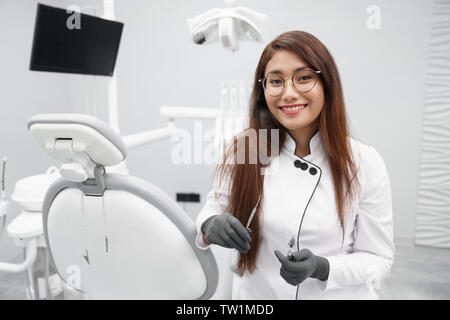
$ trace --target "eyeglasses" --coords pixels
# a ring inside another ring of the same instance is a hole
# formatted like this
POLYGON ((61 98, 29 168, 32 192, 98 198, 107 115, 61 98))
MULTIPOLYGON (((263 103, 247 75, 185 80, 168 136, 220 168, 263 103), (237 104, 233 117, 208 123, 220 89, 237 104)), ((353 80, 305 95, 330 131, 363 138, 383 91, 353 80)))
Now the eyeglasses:
MULTIPOLYGON (((311 91, 315 87, 317 80, 317 75, 322 72, 318 70, 316 71, 311 69, 305 68, 307 69, 301 69, 294 73, 291 79, 293 85, 296 90, 302 92, 306 92, 311 91)), ((272 96, 276 96, 280 95, 284 92, 286 85, 286 81, 285 81, 288 77, 284 78, 277 74, 271 74, 266 77, 258 80, 262 85, 266 93, 272 96)))

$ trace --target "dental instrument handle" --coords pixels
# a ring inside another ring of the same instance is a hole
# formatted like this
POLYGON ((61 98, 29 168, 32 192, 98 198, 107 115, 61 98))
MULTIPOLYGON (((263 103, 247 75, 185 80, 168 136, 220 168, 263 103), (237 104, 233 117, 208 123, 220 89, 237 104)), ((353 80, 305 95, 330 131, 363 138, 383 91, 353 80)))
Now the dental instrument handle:
POLYGON ((5 175, 7 158, 5 157, 4 156, 2 162, 2 166, 1 185, 1 189, 0 200, 2 203, 6 203, 6 198, 7 198, 6 194, 5 181, 5 175))
POLYGON ((247 223, 246 228, 249 229, 249 227, 254 216, 256 212, 256 207, 254 207, 249 218, 247 223))
POLYGON ((1 183, 2 181, 2 186, 1 191, 2 189, 2 196, 4 191, 5 193, 5 174, 7 158, 5 157, 3 157, 2 162, 3 162, 2 165, 2 178, 1 183))
POLYGON ((294 261, 293 253, 292 248, 294 247, 295 243, 295 239, 294 237, 289 241, 288 245, 289 247, 287 255, 289 261, 294 261))
POLYGON ((294 261, 293 253, 291 249, 289 249, 288 252, 287 256, 289 261, 294 261))
POLYGON ((249 218, 247 222, 246 228, 249 233, 251 234, 251 229, 249 228, 255 214, 261 198, 261 194, 258 199, 257 203, 253 209, 249 218))

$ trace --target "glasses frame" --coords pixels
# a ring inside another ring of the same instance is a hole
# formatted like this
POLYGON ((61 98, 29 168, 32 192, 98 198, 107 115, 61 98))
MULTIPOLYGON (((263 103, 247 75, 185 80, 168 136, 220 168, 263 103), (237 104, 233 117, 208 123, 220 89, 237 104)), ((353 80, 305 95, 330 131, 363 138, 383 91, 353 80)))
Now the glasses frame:
MULTIPOLYGON (((299 92, 308 92, 314 89, 316 85, 317 81, 318 74, 322 74, 320 70, 314 70, 310 68, 306 68, 297 71, 292 74, 291 78, 291 82, 294 89, 299 92), (305 71, 306 70, 312 71, 315 75, 314 82, 314 84, 310 90, 304 91, 300 90, 295 86, 294 81, 294 77, 297 73, 301 71, 305 71)), ((283 82, 283 87, 282 91, 278 94, 274 95, 269 93, 266 89, 264 85, 264 81, 269 77, 265 77, 257 80, 260 82, 262 86, 264 91, 271 96, 279 96, 283 94, 287 86, 287 82, 286 79, 290 77, 286 77, 282 78, 283 82)))

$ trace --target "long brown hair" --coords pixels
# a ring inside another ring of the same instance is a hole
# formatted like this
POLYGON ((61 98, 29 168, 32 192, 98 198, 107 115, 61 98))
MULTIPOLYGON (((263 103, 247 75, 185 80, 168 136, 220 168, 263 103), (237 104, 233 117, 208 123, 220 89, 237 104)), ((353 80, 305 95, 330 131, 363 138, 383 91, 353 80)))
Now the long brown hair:
MULTIPOLYGON (((269 157, 277 156, 285 141, 287 132, 272 115, 267 106, 263 89, 258 80, 264 77, 265 68, 269 61, 278 50, 286 50, 295 54, 315 70, 321 70, 321 79, 324 90, 324 105, 319 118, 319 128, 321 132, 334 185, 336 206, 344 240, 346 200, 354 199, 357 189, 349 186, 360 186, 356 176, 357 169, 351 153, 351 149, 348 138, 347 121, 341 84, 339 74, 333 58, 321 41, 309 33, 300 31, 290 31, 282 34, 267 45, 263 51, 256 69, 249 110, 249 128, 235 136, 232 143, 228 145, 224 153, 223 161, 216 169, 220 183, 227 180, 230 185, 228 206, 225 210, 237 218, 245 226, 252 210, 263 193, 264 175, 261 173, 266 163, 261 161, 261 154, 267 153, 269 157), (236 149, 239 144, 247 146, 252 144, 257 146, 258 154, 257 163, 250 163, 246 160, 244 164, 239 164, 236 160, 237 154, 236 149), (272 144, 271 135, 265 137, 267 144, 264 150, 260 150, 260 129, 279 129, 279 147, 275 155, 271 154, 272 144), (246 133, 253 130, 256 134, 256 140, 246 133)), ((241 275, 247 270, 251 273, 256 269, 256 260, 260 245, 260 237, 261 211, 263 199, 261 199, 256 215, 250 226, 252 230, 252 239, 251 248, 247 254, 240 254, 238 264, 238 270, 241 275)))

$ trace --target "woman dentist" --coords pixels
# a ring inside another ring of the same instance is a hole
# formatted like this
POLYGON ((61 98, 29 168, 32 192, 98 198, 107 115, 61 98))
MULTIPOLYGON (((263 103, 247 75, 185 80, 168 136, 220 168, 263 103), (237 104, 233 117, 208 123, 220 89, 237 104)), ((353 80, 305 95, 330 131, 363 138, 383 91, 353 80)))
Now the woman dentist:
POLYGON ((341 83, 335 62, 326 47, 316 37, 306 32, 294 31, 282 34, 266 46, 258 62, 250 107, 250 119, 249 128, 234 138, 238 145, 244 145, 247 137, 249 146, 258 146, 257 161, 244 163, 235 160, 241 157, 232 144, 228 147, 214 181, 213 189, 208 195, 205 206, 196 219, 198 248, 206 248, 213 244, 239 250, 238 270, 241 277, 240 286, 234 299, 379 299, 372 286, 388 276, 394 259, 393 228, 390 180, 383 159, 374 148, 349 137, 341 83), (261 146, 261 136, 272 130, 279 130, 279 139, 266 138, 265 146, 261 146), (269 154, 271 161, 266 165, 263 160, 264 150, 273 150, 273 146, 280 146, 274 154, 269 154), (246 226, 254 206, 257 212, 250 224, 251 232, 247 231, 246 226))

